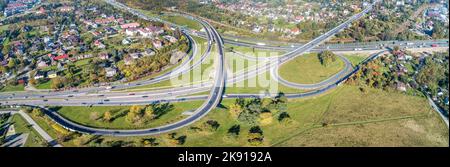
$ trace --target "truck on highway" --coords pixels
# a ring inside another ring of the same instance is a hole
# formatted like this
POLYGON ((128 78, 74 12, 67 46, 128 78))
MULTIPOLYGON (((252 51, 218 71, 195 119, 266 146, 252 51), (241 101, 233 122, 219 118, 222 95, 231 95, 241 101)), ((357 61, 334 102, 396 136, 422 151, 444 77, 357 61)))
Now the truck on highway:
POLYGON ((265 46, 267 44, 263 43, 256 43, 256 45, 261 46, 265 46))
POLYGON ((431 47, 438 47, 438 45, 436 44, 432 44, 431 47))

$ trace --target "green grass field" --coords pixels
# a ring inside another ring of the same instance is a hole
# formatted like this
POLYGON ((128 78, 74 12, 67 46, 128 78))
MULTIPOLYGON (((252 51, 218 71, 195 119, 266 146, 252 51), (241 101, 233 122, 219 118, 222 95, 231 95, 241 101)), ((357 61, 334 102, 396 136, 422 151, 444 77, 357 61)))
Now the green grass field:
MULTIPOLYGON (((289 100, 287 111, 293 121, 289 124, 282 124, 275 120, 272 124, 266 125, 261 127, 264 133, 264 139, 263 146, 393 146, 448 146, 448 131, 443 123, 430 107, 425 98, 410 96, 396 92, 386 92, 376 89, 368 89, 368 93, 361 92, 358 87, 344 85, 323 95, 311 98, 289 100), (324 122, 328 123, 327 127, 322 127, 324 122)), ((175 131, 180 136, 184 134, 187 138, 183 146, 248 146, 247 135, 250 126, 243 124, 232 118, 226 108, 216 108, 203 118, 192 125, 175 131), (189 127, 198 126, 208 120, 216 120, 220 125, 216 132, 193 132, 189 127), (241 132, 238 138, 230 140, 226 135, 228 128, 236 124, 241 125, 241 132)), ((133 145, 139 146, 142 139, 154 138, 159 146, 177 146, 167 139, 166 134, 153 136, 131 137, 116 137, 102 136, 103 141, 121 141, 134 143, 133 145)), ((234 99, 227 99, 222 102, 223 107, 227 107, 233 103, 234 99)), ((62 144, 66 146, 75 146, 74 142, 70 141, 62 144)), ((54 135, 54 131, 49 134, 54 135)))
POLYGON ((50 80, 44 83, 39 84, 34 87, 37 89, 51 89, 51 85, 52 81, 50 80))
POLYGON ((0 26, 0 32, 2 32, 8 29, 9 25, 4 25, 0 26))
MULTIPOLYGON (((329 93, 314 98, 290 100, 288 104, 288 112, 293 121, 289 124, 281 124, 276 121, 269 125, 262 126, 264 133, 264 146, 308 146, 312 144, 316 146, 389 146, 395 142, 397 146, 448 146, 448 131, 443 123, 428 105, 426 99, 406 95, 394 92, 389 93, 374 89, 370 89, 368 94, 361 92, 358 87, 348 86, 343 86, 329 93), (323 120, 340 119, 335 125, 330 124, 325 128, 321 128, 323 120), (398 122, 408 122, 403 126, 398 126, 398 122), (336 128, 346 128, 345 130, 331 129, 336 128), (328 128, 332 130, 321 131, 328 128), (378 104, 388 104, 383 106, 378 104), (316 142, 315 138, 320 139, 316 142)), ((192 126, 198 126, 207 120, 215 120, 219 122, 220 126, 217 131, 212 133, 194 132, 187 127, 176 131, 177 135, 187 135, 186 143, 182 146, 249 146, 246 140, 247 132, 250 127, 233 119, 226 109, 215 109, 206 116, 192 126), (241 124, 241 135, 236 139, 231 140, 226 137, 227 129, 236 124, 241 124)), ((174 146, 164 134, 158 136, 136 137, 123 138, 105 137, 105 140, 114 140, 133 141, 137 143, 143 138, 155 138, 160 146, 174 146)), ((226 107, 233 103, 233 100, 224 100, 222 104, 226 107)))
POLYGON ((279 68, 279 73, 280 77, 284 78, 285 80, 297 83, 307 84, 311 84, 320 82, 332 76, 342 70, 344 66, 344 62, 339 59, 331 63, 327 67, 321 64, 316 53, 310 53, 312 54, 307 54, 298 57, 286 63, 279 68))
POLYGON ((174 103, 174 109, 168 112, 159 118, 151 121, 146 124, 142 125, 136 125, 126 121, 125 116, 131 106, 109 107, 102 107, 98 106, 90 107, 63 107, 56 111, 66 118, 78 123, 92 127, 99 127, 111 129, 123 129, 144 128, 155 127, 161 125, 167 124, 181 119, 185 117, 182 113, 189 110, 194 110, 200 106, 202 102, 198 101, 196 102, 192 102, 174 103), (90 117, 92 112, 97 112, 100 117, 107 111, 110 111, 114 119, 110 122, 106 122, 101 119, 94 120, 90 117))
POLYGON ((18 84, 17 86, 7 85, 1 89, 0 88, 0 92, 7 92, 20 91, 24 91, 24 85, 22 84, 18 84))
POLYGON ((262 57, 275 57, 283 55, 283 54, 287 52, 280 51, 276 51, 260 49, 247 47, 225 44, 225 51, 233 49, 231 50, 233 50, 240 53, 245 54, 249 56, 262 57))
POLYGON ((181 26, 185 26, 191 29, 199 30, 202 29, 202 26, 197 22, 189 19, 182 16, 168 15, 161 15, 157 14, 152 11, 142 10, 143 9, 139 9, 137 10, 148 16, 153 17, 157 17, 161 19, 169 22, 174 23, 181 26))
POLYGON ((343 88, 339 88, 332 99, 331 99, 327 108, 311 129, 299 131, 278 143, 277 146, 448 146, 449 137, 448 130, 443 122, 435 112, 430 107, 425 98, 407 95, 395 92, 386 92, 376 89, 368 89, 368 93, 363 93, 356 87, 346 86, 343 88))
POLYGON ((303 93, 308 91, 306 90, 302 90, 288 87, 275 81, 275 80, 271 78, 270 73, 271 72, 266 72, 264 73, 259 75, 240 82, 235 83, 231 85, 227 85, 226 90, 225 88, 226 93, 232 94, 241 93, 267 93, 276 94, 280 92, 287 93, 303 93))
POLYGON ((346 57, 352 64, 354 66, 358 65, 359 63, 366 59, 369 55, 363 55, 353 54, 351 55, 344 55, 344 57, 346 57))
POLYGON ((200 30, 202 29, 202 26, 197 22, 193 20, 191 20, 182 16, 174 16, 168 15, 164 15, 160 18, 162 19, 176 24, 181 26, 185 26, 191 29, 200 30))
POLYGON ((77 61, 74 63, 75 66, 80 67, 84 66, 88 64, 90 60, 94 59, 92 58, 87 58, 89 59, 85 59, 77 61))
POLYGON ((28 127, 28 124, 20 115, 16 114, 14 114, 12 120, 11 120, 14 125, 14 127, 17 135, 18 134, 22 134, 27 133, 29 134, 25 144, 25 147, 42 147, 44 142, 44 140, 32 127, 28 127))

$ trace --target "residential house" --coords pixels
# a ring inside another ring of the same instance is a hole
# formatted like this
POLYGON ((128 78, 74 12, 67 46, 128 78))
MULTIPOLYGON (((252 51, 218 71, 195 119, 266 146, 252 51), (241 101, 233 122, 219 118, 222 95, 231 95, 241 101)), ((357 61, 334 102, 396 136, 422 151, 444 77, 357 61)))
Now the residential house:
POLYGON ((140 58, 141 56, 141 54, 139 53, 131 53, 130 56, 131 58, 136 59, 140 58))
POLYGON ((98 40, 97 40, 95 41, 94 42, 94 46, 95 46, 100 49, 104 49, 106 47, 103 43, 98 40))
POLYGON ((105 53, 101 53, 100 52, 99 57, 101 60, 105 60, 109 59, 109 54, 105 53))
POLYGON ((53 79, 51 78, 56 78, 57 76, 57 72, 55 71, 49 71, 47 74, 48 78, 53 79))
POLYGON ((61 12, 69 12, 73 10, 73 7, 67 6, 62 6, 64 7, 60 7, 59 10, 61 12))
POLYGON ((146 52, 143 52, 143 55, 146 56, 152 56, 156 54, 156 53, 153 49, 149 48, 144 51, 146 52))
POLYGON ((139 32, 137 28, 129 28, 125 30, 125 34, 128 36, 134 36, 139 32))
POLYGON ((124 59, 125 66, 126 65, 131 65, 133 62, 133 58, 130 57, 132 56, 127 55, 129 56, 125 56, 124 59))
POLYGON ((172 43, 176 43, 178 40, 174 37, 169 35, 165 35, 164 38, 165 39, 172 43))
POLYGON ((62 55, 54 57, 53 60, 57 61, 61 61, 59 60, 63 61, 68 59, 70 57, 66 54, 62 54, 62 55))
POLYGON ((153 47, 157 49, 161 49, 163 46, 162 42, 159 40, 156 40, 152 41, 152 43, 153 47))
POLYGON ((163 33, 164 33, 164 29, 162 27, 154 26, 150 26, 146 28, 144 28, 153 33, 153 35, 159 35, 163 33))
POLYGON ((129 23, 127 24, 122 24, 121 27, 122 29, 137 28, 141 25, 138 23, 129 23))
POLYGON ((291 31, 291 33, 294 35, 299 35, 300 33, 300 29, 295 27, 296 28, 292 28, 291 31))
POLYGON ((402 82, 398 82, 396 86, 397 90, 405 92, 407 89, 406 88, 406 84, 402 82))
POLYGON ((47 62, 43 61, 44 60, 39 60, 37 63, 37 67, 41 69, 47 67, 48 67, 48 66, 47 62))
POLYGON ((112 77, 116 75, 117 74, 117 70, 114 68, 108 67, 110 68, 105 68, 106 76, 107 77, 112 77))
POLYGON ((43 79, 45 77, 46 73, 47 72, 41 71, 37 71, 34 77, 35 80, 43 79))
POLYGON ((122 44, 125 45, 127 45, 131 43, 131 40, 127 38, 126 38, 122 40, 122 44))

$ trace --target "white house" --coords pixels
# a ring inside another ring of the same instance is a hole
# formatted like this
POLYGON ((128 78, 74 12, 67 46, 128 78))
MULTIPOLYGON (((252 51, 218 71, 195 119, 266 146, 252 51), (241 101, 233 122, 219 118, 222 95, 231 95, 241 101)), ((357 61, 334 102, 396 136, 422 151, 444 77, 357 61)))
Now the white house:
POLYGON ((108 67, 110 68, 105 68, 106 76, 107 77, 112 77, 116 75, 117 71, 115 68, 108 67))

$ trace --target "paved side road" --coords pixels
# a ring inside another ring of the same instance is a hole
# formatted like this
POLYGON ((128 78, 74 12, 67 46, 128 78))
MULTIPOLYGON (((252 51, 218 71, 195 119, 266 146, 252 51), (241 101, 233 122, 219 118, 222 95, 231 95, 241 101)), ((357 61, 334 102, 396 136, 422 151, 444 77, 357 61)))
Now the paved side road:
POLYGON ((432 99, 428 96, 427 97, 427 98, 430 104, 434 110, 438 113, 441 118, 445 123, 447 126, 448 129, 449 127, 449 121, 448 116, 446 116, 444 115, 445 111, 444 111, 438 107, 432 99))
POLYGON ((0 111, 0 113, 11 113, 12 115, 17 114, 21 115, 28 123, 30 125, 39 133, 41 137, 49 143, 50 143, 51 146, 56 147, 62 147, 62 145, 58 144, 55 139, 54 139, 37 124, 31 117, 24 112, 25 111, 19 110, 21 111, 0 111))

